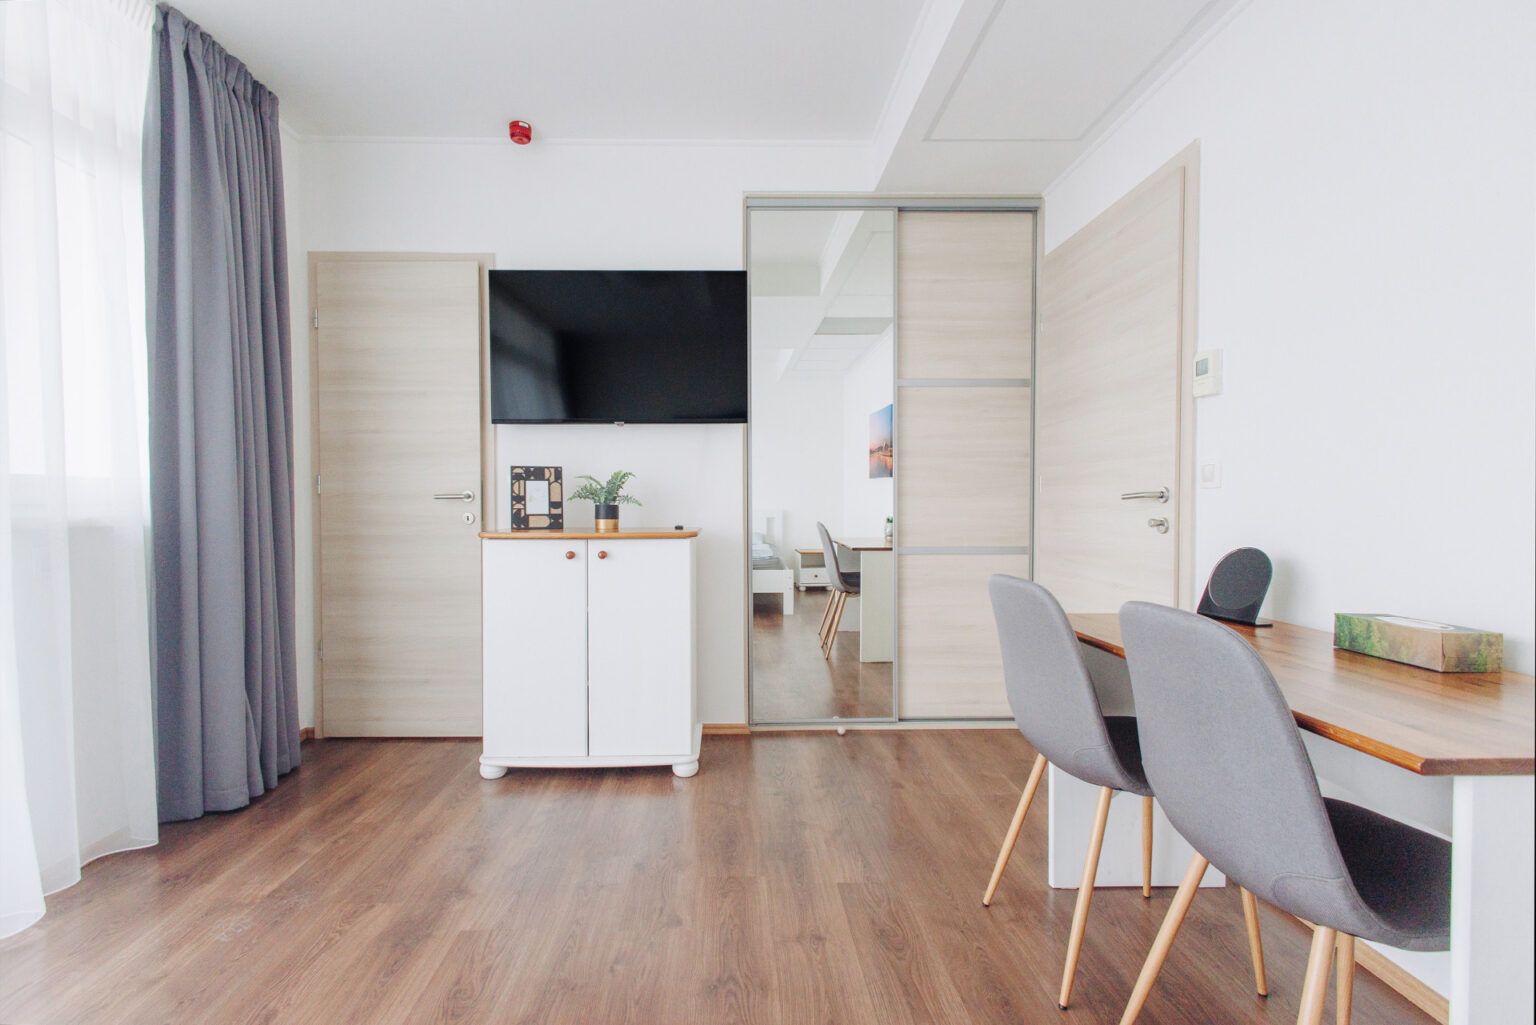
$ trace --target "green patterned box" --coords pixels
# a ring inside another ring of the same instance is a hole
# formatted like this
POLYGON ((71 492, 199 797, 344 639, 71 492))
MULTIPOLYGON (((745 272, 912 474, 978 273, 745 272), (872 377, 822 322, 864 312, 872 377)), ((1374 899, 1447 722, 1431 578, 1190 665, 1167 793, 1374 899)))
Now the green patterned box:
POLYGON ((1503 634, 1387 614, 1356 614, 1336 613, 1335 619, 1334 645, 1338 648, 1441 672, 1496 672, 1502 670, 1503 634))

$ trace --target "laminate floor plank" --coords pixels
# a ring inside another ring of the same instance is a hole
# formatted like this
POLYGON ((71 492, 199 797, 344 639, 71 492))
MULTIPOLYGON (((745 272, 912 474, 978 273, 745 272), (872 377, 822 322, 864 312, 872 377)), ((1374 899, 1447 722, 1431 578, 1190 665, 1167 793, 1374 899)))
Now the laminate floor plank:
MULTIPOLYGON (((1038 797, 991 909, 980 906, 981 893, 1034 754, 1013 730, 778 733, 707 739, 699 776, 678 780, 669 770, 513 771, 497 782, 478 778, 475 742, 325 740, 305 746, 305 765, 244 811, 163 826, 158 847, 106 857, 86 867, 81 884, 50 897, 48 914, 33 928, 0 942, 0 1023, 305 1025, 459 1023, 668 1025, 691 1022, 844 1025, 915 1023, 1060 1023, 1055 999, 1076 892, 1045 886, 1047 795, 1038 797)), ((1271 998, 1255 999, 1237 891, 1201 890, 1141 1020, 1147 1025, 1293 1022, 1309 945, 1304 928, 1267 909, 1262 912, 1271 998)), ((1096 893, 1070 1014, 1076 1025, 1116 1021, 1173 893, 1126 888, 1096 893)), ((1356 986, 1354 1025, 1426 1025, 1430 1019, 1364 971, 1356 986)))

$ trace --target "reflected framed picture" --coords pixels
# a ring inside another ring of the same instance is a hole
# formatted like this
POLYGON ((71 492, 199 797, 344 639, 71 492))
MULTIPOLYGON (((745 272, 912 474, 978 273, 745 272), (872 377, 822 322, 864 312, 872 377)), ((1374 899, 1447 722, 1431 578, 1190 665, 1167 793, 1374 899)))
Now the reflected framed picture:
POLYGON ((512 530, 535 529, 563 530, 563 467, 510 466, 510 525, 512 530))
POLYGON ((889 404, 870 415, 868 457, 869 479, 893 477, 893 405, 889 404))

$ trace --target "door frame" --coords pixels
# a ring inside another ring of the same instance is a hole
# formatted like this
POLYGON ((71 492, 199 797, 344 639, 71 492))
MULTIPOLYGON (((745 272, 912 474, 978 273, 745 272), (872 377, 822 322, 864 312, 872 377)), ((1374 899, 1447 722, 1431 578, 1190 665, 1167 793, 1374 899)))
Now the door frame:
MULTIPOLYGON (((742 268, 750 275, 751 257, 751 214, 758 210, 891 210, 896 216, 896 230, 899 234, 899 214, 904 211, 943 212, 1029 212, 1035 216, 1033 235, 1032 304, 1031 315, 1034 344, 1031 359, 1031 389, 1039 335, 1039 283, 1043 256, 1042 197, 1034 194, 947 195, 900 193, 815 192, 805 193, 763 192, 742 195, 742 268)), ((754 721, 752 702, 752 636, 753 598, 748 543, 752 526, 751 402, 751 371, 749 358, 749 413, 743 440, 744 491, 741 560, 747 568, 744 581, 744 710, 748 731, 922 728, 939 729, 1013 727, 1012 719, 957 718, 905 719, 900 716, 901 678, 899 652, 892 662, 892 707, 890 716, 853 719, 808 719, 789 722, 754 721)), ((1031 522, 1028 548, 1032 576, 1035 545, 1033 510, 1035 488, 1032 475, 1030 483, 1031 522)), ((900 400, 893 357, 893 412, 899 424, 900 400)), ((892 302, 899 301, 899 256, 893 256, 893 275, 897 276, 892 302)), ((1035 428, 1035 404, 1031 396, 1030 445, 1033 453, 1035 428)), ((901 585, 898 561, 896 584, 898 597, 901 585)), ((748 345, 750 351, 751 319, 749 315, 748 345)), ((895 526, 899 540, 900 522, 895 526)), ((899 322, 893 330, 899 335, 899 322)), ((896 472, 900 473, 898 454, 896 472)))
POLYGON ((321 532, 320 499, 316 477, 320 453, 318 423, 319 401, 319 350, 317 284, 319 267, 324 263, 377 262, 473 261, 478 265, 479 283, 480 355, 480 457, 479 515, 482 526, 497 513, 494 495, 487 495, 485 481, 494 481, 494 426, 490 423, 488 309, 488 273, 495 261, 494 253, 408 252, 362 252, 310 250, 307 261, 307 299, 311 315, 308 319, 308 374, 307 405, 304 418, 309 434, 310 480, 305 483, 313 502, 309 525, 311 562, 308 584, 310 591, 314 647, 310 654, 314 684, 314 737, 325 738, 321 570, 321 532))

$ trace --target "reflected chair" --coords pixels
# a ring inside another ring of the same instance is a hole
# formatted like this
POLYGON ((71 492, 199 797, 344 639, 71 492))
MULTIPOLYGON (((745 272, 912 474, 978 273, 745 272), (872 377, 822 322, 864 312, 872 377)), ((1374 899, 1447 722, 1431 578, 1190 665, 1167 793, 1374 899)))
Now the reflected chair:
POLYGON ((830 659, 830 653, 835 642, 843 613, 848 597, 859 597, 861 574, 845 572, 840 567, 837 557, 837 548, 824 524, 818 521, 817 526, 822 543, 829 580, 829 600, 822 619, 819 633, 824 659, 830 659))
MULTIPOLYGON (((1153 791, 1143 772, 1136 717, 1104 715, 1073 629, 1056 599, 1042 586, 1013 576, 993 575, 988 583, 1001 646, 1006 691, 1017 727, 1038 753, 1004 841, 982 902, 989 907, 1048 763, 1101 789, 1072 922, 1058 1002, 1061 1009, 1068 1007, 1082 944, 1111 800, 1117 791, 1142 797, 1142 895, 1150 896, 1153 791)), ((1243 906, 1248 925, 1257 993, 1266 993, 1256 907, 1245 895, 1243 906)))
POLYGON ((1208 865, 1284 911, 1313 924, 1314 931, 1301 1000, 1299 1025, 1316 1025, 1322 1020, 1331 962, 1337 947, 1337 1019, 1347 1024, 1351 1010, 1356 937, 1414 951, 1444 951, 1450 944, 1450 842, 1347 802, 1323 797, 1291 711, 1265 663, 1245 640, 1230 629, 1198 615, 1150 603, 1132 602, 1122 608, 1120 617, 1147 774, 1170 821, 1197 851, 1147 958, 1121 1023, 1133 1022, 1144 1005, 1208 865))

